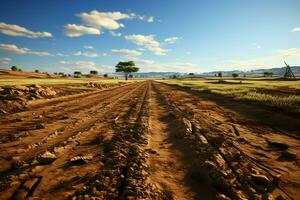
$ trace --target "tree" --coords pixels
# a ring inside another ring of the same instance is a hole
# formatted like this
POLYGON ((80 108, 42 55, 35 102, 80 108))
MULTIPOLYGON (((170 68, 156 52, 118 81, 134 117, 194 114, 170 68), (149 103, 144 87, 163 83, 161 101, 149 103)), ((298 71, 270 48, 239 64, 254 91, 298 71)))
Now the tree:
POLYGON ((74 77, 79 78, 80 77, 82 73, 79 71, 75 71, 74 73, 74 77))
POLYGON ((92 75, 98 75, 98 71, 94 70, 91 70, 90 73, 92 75))
POLYGON ((58 75, 62 76, 66 75, 62 72, 59 72, 58 75))
POLYGON ((34 71, 37 73, 39 73, 39 70, 37 69, 34 71))
POLYGON ((232 76, 234 78, 238 77, 240 75, 236 73, 233 73, 232 76))
POLYGON ((218 74, 218 78, 219 76, 221 79, 222 75, 222 72, 219 72, 218 74))
POLYGON ((108 77, 108 74, 104 74, 103 77, 106 78, 108 77))
POLYGON ((273 76, 273 72, 265 72, 263 73, 265 77, 269 77, 268 76, 272 77, 273 76))
POLYGON ((13 71, 18 71, 18 67, 16 66, 12 66, 11 69, 13 71))
POLYGON ((133 78, 133 75, 131 74, 129 74, 129 78, 133 78))
POLYGON ((22 72, 22 69, 20 68, 19 67, 18 71, 22 72))
POLYGON ((126 62, 119 62, 116 66, 116 72, 123 72, 125 76, 125 80, 128 80, 128 75, 131 73, 136 72, 140 69, 137 67, 136 67, 134 62, 133 61, 130 61, 126 62))

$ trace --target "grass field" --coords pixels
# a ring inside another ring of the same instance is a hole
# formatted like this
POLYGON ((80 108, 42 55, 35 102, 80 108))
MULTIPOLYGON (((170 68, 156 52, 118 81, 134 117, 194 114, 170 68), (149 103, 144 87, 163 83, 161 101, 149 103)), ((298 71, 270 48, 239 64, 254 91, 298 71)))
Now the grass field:
MULTIPOLYGON (((91 82, 96 83, 104 83, 108 84, 113 83, 123 82, 126 80, 118 79, 107 79, 87 78, 42 78, 44 79, 36 78, 17 78, 13 79, 0 79, 0 86, 4 86, 21 85, 38 84, 43 85, 48 84, 46 85, 53 84, 74 84, 79 83, 77 84, 83 83, 87 83, 91 82)), ((131 80, 127 81, 130 82, 130 81, 131 80)))
POLYGON ((238 100, 245 101, 283 110, 292 113, 300 113, 300 80, 296 81, 289 81, 267 80, 248 80, 240 82, 239 80, 228 80, 224 83, 218 83, 218 80, 188 80, 171 79, 167 80, 160 80, 163 82, 170 84, 174 84, 182 86, 186 86, 194 88, 198 90, 204 91, 229 97, 238 100))

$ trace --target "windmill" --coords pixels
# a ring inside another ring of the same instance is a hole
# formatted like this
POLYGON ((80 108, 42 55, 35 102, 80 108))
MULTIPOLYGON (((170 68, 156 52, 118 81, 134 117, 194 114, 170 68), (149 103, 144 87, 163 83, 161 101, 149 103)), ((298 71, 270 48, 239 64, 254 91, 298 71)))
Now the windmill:
POLYGON ((284 62, 286 66, 286 70, 284 74, 284 78, 288 79, 289 78, 296 78, 293 72, 292 71, 290 66, 285 62, 284 62))

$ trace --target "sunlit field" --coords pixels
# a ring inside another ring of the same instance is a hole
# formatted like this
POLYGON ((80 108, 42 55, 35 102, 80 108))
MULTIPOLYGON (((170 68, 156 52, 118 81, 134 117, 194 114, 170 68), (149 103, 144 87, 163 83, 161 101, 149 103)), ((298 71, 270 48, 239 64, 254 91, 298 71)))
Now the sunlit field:
POLYGON ((45 78, 41 79, 29 78, 19 79, 21 78, 18 78, 14 79, 0 79, 0 86, 6 86, 19 85, 23 85, 38 84, 42 85, 65 84, 82 84, 91 82, 96 83, 114 84, 115 83, 124 82, 124 80, 120 79, 111 79, 83 78, 61 78, 57 79, 45 78))
POLYGON ((204 91, 212 93, 221 95, 232 98, 236 100, 245 101, 262 105, 283 110, 288 112, 295 113, 300 113, 300 80, 294 81, 265 80, 256 80, 258 81, 250 80, 227 80, 223 83, 216 80, 201 80, 169 79, 167 80, 161 80, 161 82, 183 86, 186 86, 194 88, 200 91, 204 91))

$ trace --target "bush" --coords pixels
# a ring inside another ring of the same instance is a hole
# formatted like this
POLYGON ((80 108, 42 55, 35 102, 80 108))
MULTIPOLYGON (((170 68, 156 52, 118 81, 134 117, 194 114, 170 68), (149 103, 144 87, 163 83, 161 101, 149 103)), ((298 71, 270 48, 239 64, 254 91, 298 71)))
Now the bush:
POLYGON ((106 74, 102 75, 106 78, 108 77, 108 74, 106 74))
POLYGON ((39 73, 39 70, 37 69, 34 71, 37 73, 39 73))
POLYGON ((11 69, 13 71, 18 71, 18 67, 16 66, 12 66, 11 69))
POLYGON ((90 73, 92 75, 98 75, 98 71, 94 70, 91 70, 90 73))

